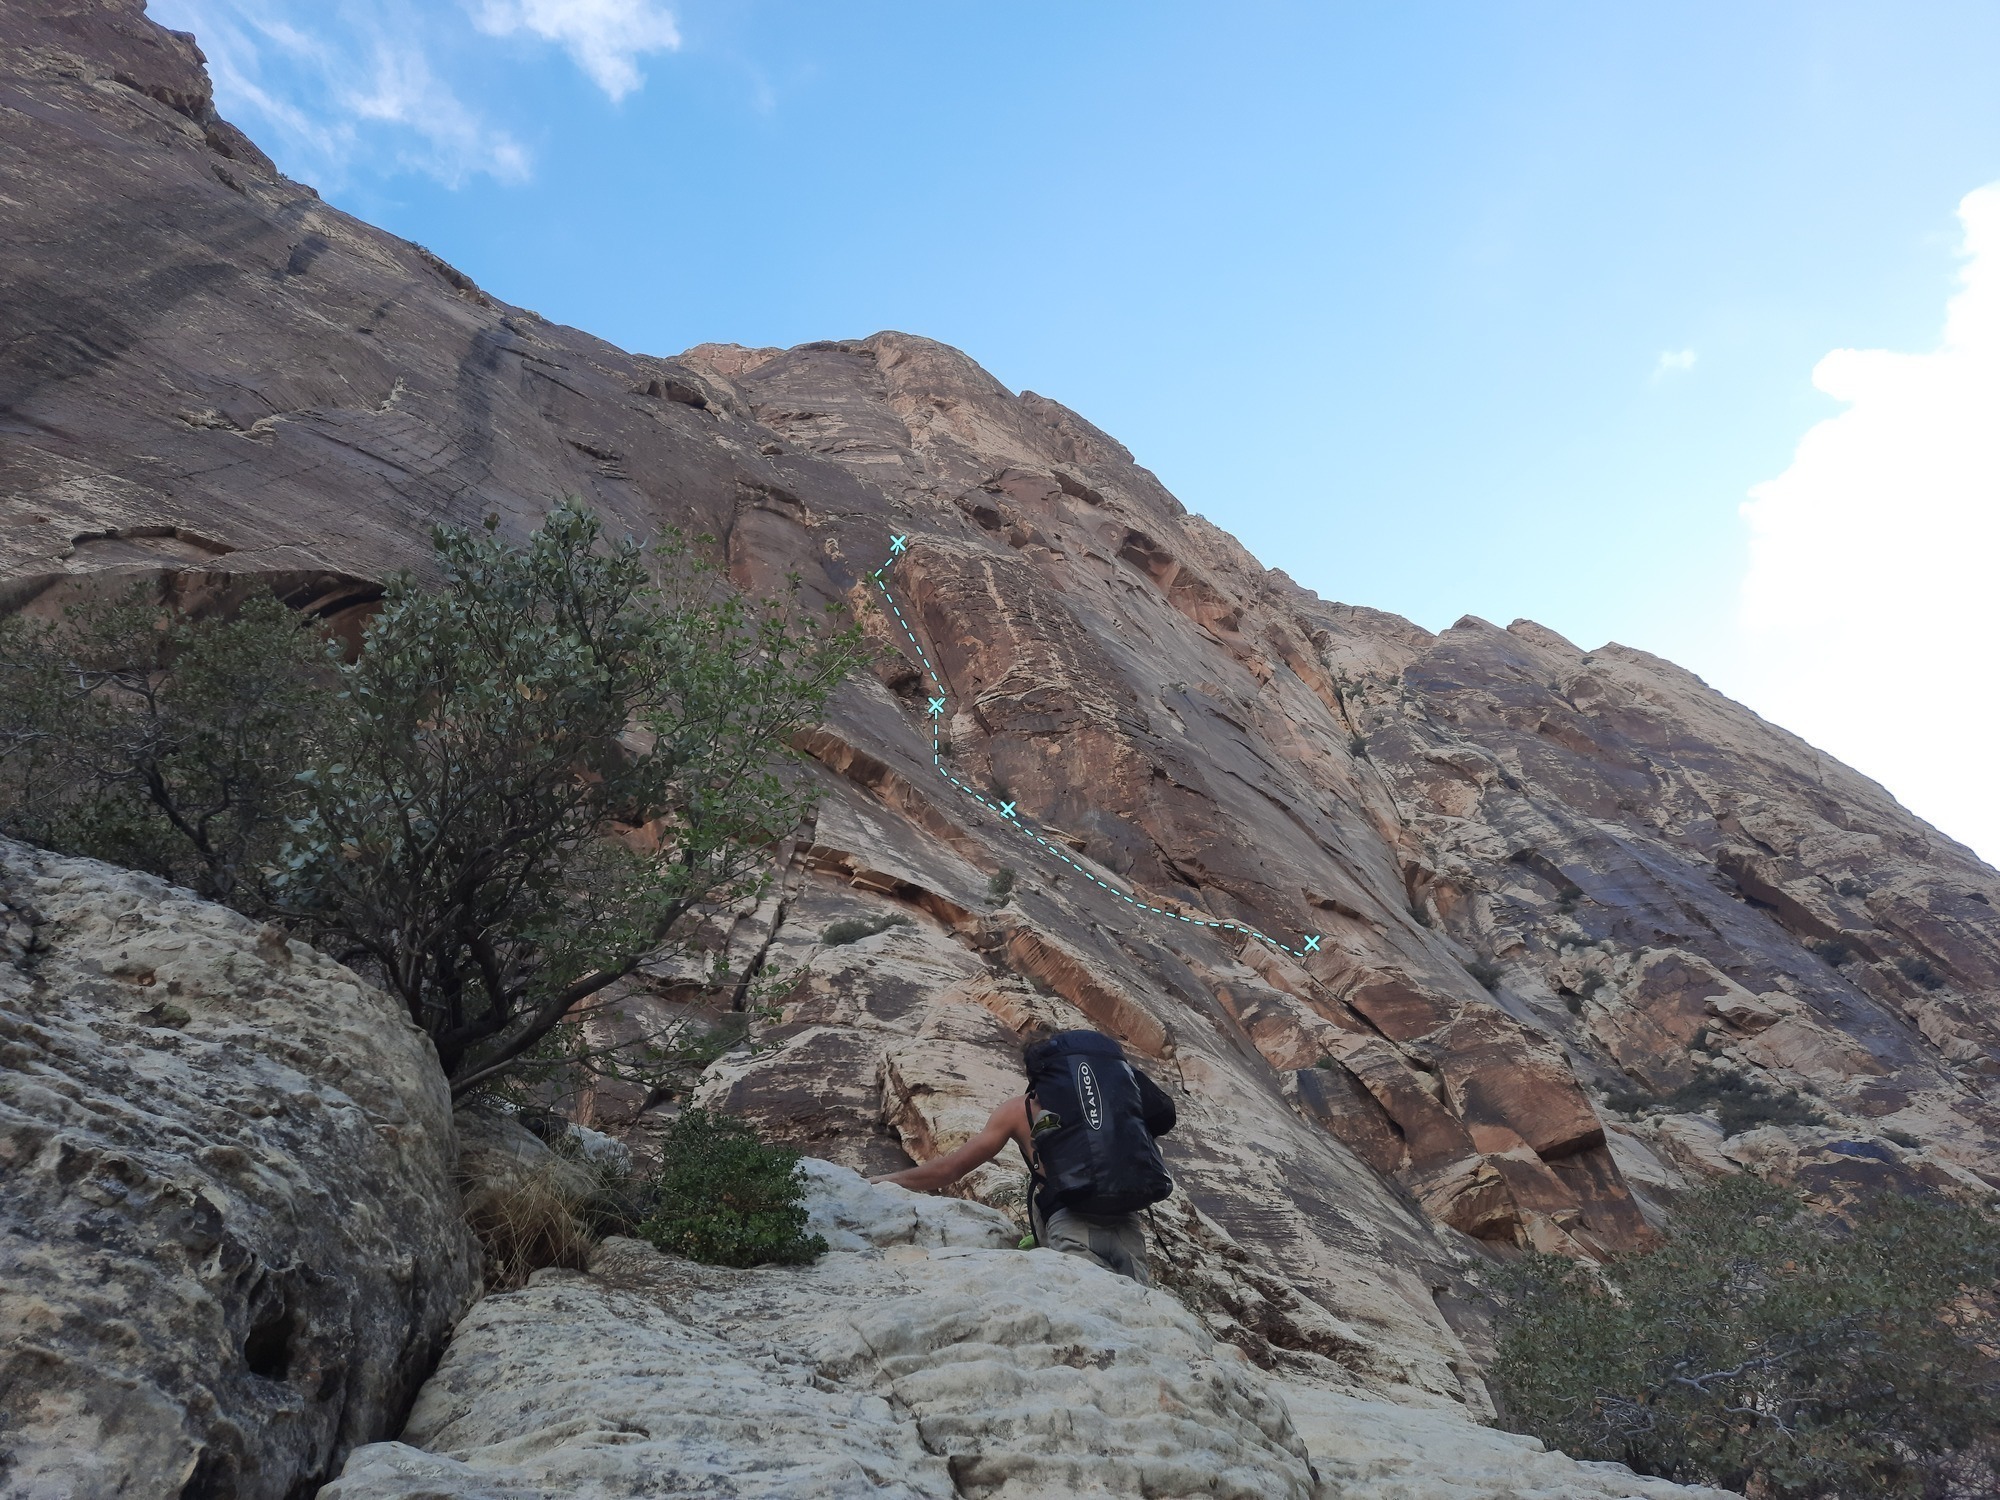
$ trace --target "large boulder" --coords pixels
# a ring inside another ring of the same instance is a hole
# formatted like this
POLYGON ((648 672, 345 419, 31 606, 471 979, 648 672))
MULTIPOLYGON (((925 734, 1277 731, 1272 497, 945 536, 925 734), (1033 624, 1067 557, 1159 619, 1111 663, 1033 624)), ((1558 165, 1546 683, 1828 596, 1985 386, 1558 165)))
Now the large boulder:
POLYGON ((479 1281, 453 1181, 451 1101, 429 1044, 393 1001, 307 946, 146 876, 0 842, 0 1463, 0 1485, 10 1496, 271 1499, 304 1493, 336 1472, 351 1448, 395 1429, 479 1281))

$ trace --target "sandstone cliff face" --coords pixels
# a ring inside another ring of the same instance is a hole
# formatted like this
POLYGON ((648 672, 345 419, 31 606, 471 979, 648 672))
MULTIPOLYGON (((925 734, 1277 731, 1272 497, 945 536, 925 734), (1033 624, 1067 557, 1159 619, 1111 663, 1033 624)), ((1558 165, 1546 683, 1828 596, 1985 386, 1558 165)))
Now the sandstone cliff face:
MULTIPOLYGON (((429 254, 328 208, 216 122, 195 54, 116 0, 1 9, 9 215, 0 228, 0 445, 4 603, 31 611, 136 576, 199 608, 266 586, 339 623, 366 608, 388 570, 423 564, 427 526, 494 517, 517 536, 568 491, 643 535, 668 522, 717 536, 739 584, 764 588, 790 570, 858 611, 885 654, 809 744, 824 805, 784 854, 781 893, 712 932, 740 961, 808 970, 756 1051, 718 1064, 702 1093, 820 1155, 877 1168, 950 1147, 1018 1084, 1018 1041, 1039 1026, 1094 1025, 1119 1036, 1182 1102, 1170 1160, 1186 1189, 1161 1216, 1164 1272, 1216 1332, 1261 1363, 1340 1387, 1427 1391, 1480 1406, 1481 1336, 1465 1274, 1474 1244, 1596 1254, 1632 1246, 1688 1176, 1752 1167, 1836 1196, 1866 1182, 1982 1190, 1998 1182, 2000 880, 1874 787, 1666 664, 1617 646, 1586 654, 1529 622, 1428 633, 1390 615, 1321 601, 1182 508, 1117 442, 1050 400, 1007 391, 956 350, 899 334, 773 351, 710 345, 669 360, 634 356, 494 301, 429 254), (1611 1111, 1608 1090, 1665 1097, 1718 1069, 1816 1100, 1820 1122, 1726 1135, 1689 1094, 1664 1113, 1611 1111), (826 927, 849 915, 909 919, 857 943, 822 947, 826 927), (948 700, 935 758, 927 698, 948 700), (1274 944, 1179 918, 1254 926, 1274 944)), ((626 996, 634 1008, 682 1004, 686 976, 662 971, 626 996)), ((1001 1208, 1018 1207, 1019 1175, 994 1166, 970 1190, 1001 1208)), ((596 1123, 644 1133, 634 1098, 595 1099, 596 1123)))
POLYGON ((391 1001, 309 948, 142 875, 0 843, 0 1491, 10 1496, 287 1497, 330 1479, 353 1447, 395 1429, 478 1283, 476 1253, 458 1215, 449 1097, 428 1042, 391 1001))

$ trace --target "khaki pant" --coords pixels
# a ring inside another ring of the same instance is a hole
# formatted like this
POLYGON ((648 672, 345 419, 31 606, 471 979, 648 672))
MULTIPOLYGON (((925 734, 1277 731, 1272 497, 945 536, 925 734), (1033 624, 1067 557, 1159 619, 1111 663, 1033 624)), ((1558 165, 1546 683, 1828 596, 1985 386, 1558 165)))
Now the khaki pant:
POLYGON ((1081 1255, 1102 1267, 1150 1288, 1155 1284, 1148 1268, 1144 1233, 1138 1213, 1109 1216, 1087 1216, 1062 1208, 1045 1220, 1031 1198, 1031 1220, 1039 1245, 1065 1253, 1081 1255))

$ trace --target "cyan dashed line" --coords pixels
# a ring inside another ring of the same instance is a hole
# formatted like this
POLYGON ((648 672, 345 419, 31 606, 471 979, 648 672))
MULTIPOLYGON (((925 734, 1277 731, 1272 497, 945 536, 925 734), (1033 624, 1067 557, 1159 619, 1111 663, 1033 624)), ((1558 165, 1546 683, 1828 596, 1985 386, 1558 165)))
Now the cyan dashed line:
POLYGON ((910 642, 921 666, 932 733, 934 767, 949 784, 1014 827, 1023 837, 1077 872, 1088 881, 1136 909, 1181 921, 1190 926, 1242 933, 1292 957, 1301 957, 1320 950, 1321 935, 1305 935, 1301 947, 1292 947, 1251 926, 1233 921, 1199 919, 1145 901, 1107 882, 1072 858, 1069 853, 1027 825, 1016 812, 1015 802, 991 800, 978 789, 956 776, 943 760, 940 725, 949 697, 921 642, 889 588, 886 575, 894 562, 908 551, 908 535, 892 536, 890 557, 870 575, 910 642))

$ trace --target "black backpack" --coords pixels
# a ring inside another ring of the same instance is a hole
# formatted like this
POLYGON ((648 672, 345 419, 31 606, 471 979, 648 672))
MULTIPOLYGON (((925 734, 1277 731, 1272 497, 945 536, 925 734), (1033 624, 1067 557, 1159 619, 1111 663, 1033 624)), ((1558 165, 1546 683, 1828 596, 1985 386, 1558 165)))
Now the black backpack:
POLYGON ((1037 1164, 1038 1199, 1044 1218, 1062 1207, 1087 1215, 1106 1216, 1134 1212, 1167 1198, 1175 1187, 1154 1141, 1177 1123, 1172 1098, 1130 1065, 1117 1042, 1094 1031, 1067 1031, 1030 1046, 1024 1052, 1030 1095, 1030 1120, 1037 1164))

